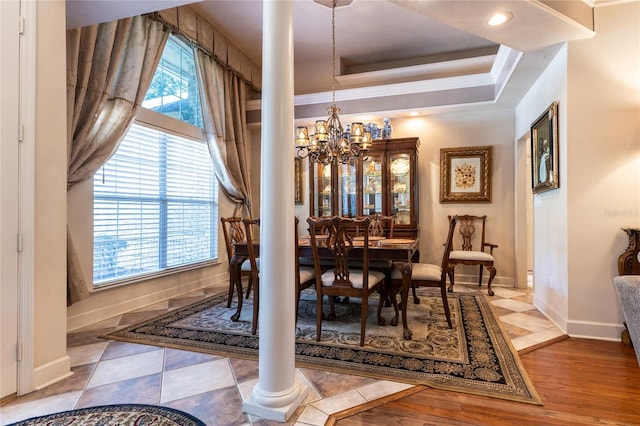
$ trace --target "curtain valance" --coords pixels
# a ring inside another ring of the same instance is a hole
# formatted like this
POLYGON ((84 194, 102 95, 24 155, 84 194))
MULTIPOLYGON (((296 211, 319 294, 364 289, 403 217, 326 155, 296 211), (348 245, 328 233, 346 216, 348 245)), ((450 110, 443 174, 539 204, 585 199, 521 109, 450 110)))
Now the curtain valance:
POLYGON ((203 51, 217 62, 233 71, 255 90, 261 90, 261 69, 228 39, 201 16, 190 6, 186 5, 167 9, 148 14, 150 18, 161 22, 171 28, 172 31, 187 38, 203 51))

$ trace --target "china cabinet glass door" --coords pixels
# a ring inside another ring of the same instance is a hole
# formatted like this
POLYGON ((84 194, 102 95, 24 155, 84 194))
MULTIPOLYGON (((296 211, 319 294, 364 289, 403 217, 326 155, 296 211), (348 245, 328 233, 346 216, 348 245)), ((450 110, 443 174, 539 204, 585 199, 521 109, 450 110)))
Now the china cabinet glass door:
POLYGON ((352 160, 346 164, 339 164, 338 167, 338 211, 340 216, 355 217, 357 214, 356 196, 357 192, 356 188, 357 184, 356 177, 356 161, 352 160))
POLYGON ((316 194, 316 198, 313 204, 313 210, 312 215, 318 217, 326 217, 332 215, 332 170, 331 165, 325 165, 317 163, 314 163, 315 172, 313 175, 313 193, 316 194))
POLYGON ((363 161, 363 215, 381 214, 383 211, 383 192, 382 169, 382 154, 376 155, 369 155, 368 159, 363 161))
POLYGON ((391 202, 390 211, 396 218, 396 224, 401 225, 407 225, 411 224, 411 211, 412 207, 411 202, 411 190, 413 182, 411 182, 411 161, 409 153, 402 153, 398 154, 392 154, 389 156, 390 172, 390 188, 391 202))

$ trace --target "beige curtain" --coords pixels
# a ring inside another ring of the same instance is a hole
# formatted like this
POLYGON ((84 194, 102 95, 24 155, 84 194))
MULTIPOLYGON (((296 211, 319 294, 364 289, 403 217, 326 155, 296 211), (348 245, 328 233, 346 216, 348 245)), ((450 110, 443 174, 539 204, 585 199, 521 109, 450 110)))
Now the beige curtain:
MULTIPOLYGON (((92 177, 117 149, 120 140, 130 126, 150 84, 169 35, 162 24, 142 15, 116 21, 69 30, 67 34, 67 80, 68 190, 92 177)), ((84 275, 81 270, 71 236, 68 231, 67 251, 68 255, 68 305, 72 304, 88 296, 89 290, 84 275)))
POLYGON ((194 49, 197 64, 196 71, 200 93, 204 127, 209 150, 218 180, 224 192, 236 205, 236 213, 242 210, 242 215, 251 216, 251 199, 250 184, 246 154, 246 109, 245 105, 246 89, 246 83, 234 73, 221 65, 200 49, 194 49))

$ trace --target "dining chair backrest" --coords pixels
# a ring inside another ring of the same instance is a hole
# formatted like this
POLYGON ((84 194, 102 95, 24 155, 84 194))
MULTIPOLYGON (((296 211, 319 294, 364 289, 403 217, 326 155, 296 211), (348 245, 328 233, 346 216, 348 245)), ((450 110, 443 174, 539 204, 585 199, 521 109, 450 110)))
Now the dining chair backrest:
POLYGON ((443 276, 443 280, 445 279, 445 275, 449 264, 449 259, 453 246, 453 239, 457 221, 459 219, 455 216, 449 218, 449 228, 447 238, 445 244, 444 243, 445 249, 441 264, 441 268, 443 276))
POLYGON ((251 269, 254 275, 254 279, 257 275, 259 270, 258 257, 256 253, 254 244, 258 242, 259 238, 259 234, 260 218, 249 218, 247 217, 242 219, 245 229, 245 233, 247 245, 247 249, 249 254, 249 260, 251 265, 251 269))
POLYGON ((368 270, 368 266, 369 246, 368 241, 369 237, 368 230, 371 219, 367 217, 360 219, 356 219, 336 216, 329 218, 308 218, 309 232, 314 260, 314 266, 317 271, 321 271, 321 250, 328 252, 333 259, 334 265, 335 279, 332 285, 339 286, 351 286, 351 281, 349 279, 349 256, 351 251, 355 248, 349 231, 357 227, 366 230, 364 233, 364 241, 362 246, 358 246, 363 252, 360 264, 363 271, 364 276, 367 276, 368 270))
POLYGON ((221 217, 223 232, 228 259, 230 262, 233 255, 233 244, 236 242, 243 242, 246 240, 245 235, 245 230, 241 217, 221 217))
POLYGON ((384 237, 393 238, 394 227, 395 221, 395 216, 390 215, 375 214, 371 216, 371 223, 369 229, 369 235, 376 237, 384 237))

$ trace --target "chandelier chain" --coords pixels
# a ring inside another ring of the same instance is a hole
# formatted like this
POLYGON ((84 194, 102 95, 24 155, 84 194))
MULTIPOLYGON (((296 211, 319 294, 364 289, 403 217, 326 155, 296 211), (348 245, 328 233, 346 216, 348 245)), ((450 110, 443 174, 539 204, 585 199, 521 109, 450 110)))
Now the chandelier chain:
POLYGON ((335 32, 336 34, 335 27, 335 11, 337 3, 337 0, 333 0, 332 15, 332 104, 335 105, 335 93, 336 71, 336 39, 335 32))

